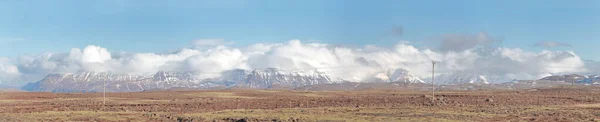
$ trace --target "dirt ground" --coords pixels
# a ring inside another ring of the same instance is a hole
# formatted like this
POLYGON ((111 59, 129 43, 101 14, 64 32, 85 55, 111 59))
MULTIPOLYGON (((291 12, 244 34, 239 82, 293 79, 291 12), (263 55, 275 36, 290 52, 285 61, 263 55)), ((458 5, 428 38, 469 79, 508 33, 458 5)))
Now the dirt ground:
POLYGON ((435 96, 435 103, 430 92, 421 91, 377 90, 343 91, 299 91, 277 90, 222 90, 200 91, 165 91, 122 93, 107 93, 106 103, 104 106, 102 93, 56 93, 0 92, 0 121, 169 121, 289 121, 293 122, 306 121, 340 122, 345 121, 413 121, 417 122, 426 121, 539 121, 543 122, 552 121, 600 121, 600 87, 564 87, 562 88, 518 90, 510 91, 439 91, 435 96))

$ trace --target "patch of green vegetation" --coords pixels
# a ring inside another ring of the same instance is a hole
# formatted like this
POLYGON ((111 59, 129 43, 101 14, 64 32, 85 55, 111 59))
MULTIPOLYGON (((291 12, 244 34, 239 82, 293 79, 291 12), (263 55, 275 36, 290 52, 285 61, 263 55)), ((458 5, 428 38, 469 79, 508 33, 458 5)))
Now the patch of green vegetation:
POLYGON ((127 104, 143 104, 158 103, 167 103, 172 101, 170 100, 157 100, 141 99, 134 99, 130 100, 125 100, 117 101, 118 103, 127 104))
MULTIPOLYGON (((306 91, 290 91, 272 90, 255 90, 259 93, 257 94, 255 93, 254 95, 264 95, 268 96, 279 95, 285 95, 296 96, 313 97, 325 97, 327 96, 325 92, 306 91)), ((253 94, 251 91, 249 94, 253 94)))
POLYGON ((350 119, 340 115, 342 113, 335 113, 324 115, 318 115, 305 110, 297 109, 280 109, 278 110, 230 110, 213 112, 203 113, 185 114, 184 117, 200 117, 205 118, 209 120, 218 120, 226 118, 245 118, 262 119, 269 120, 274 119, 283 120, 287 120, 291 118, 295 119, 310 120, 315 120, 338 121, 342 121, 350 119))
POLYGON ((32 100, 21 100, 7 99, 2 99, 1 101, 0 99, 0 103, 31 103, 34 101, 32 100))
POLYGON ((566 107, 573 107, 588 108, 600 108, 600 103, 595 103, 597 104, 580 104, 565 106, 566 107))
MULTIPOLYGON (((458 111, 440 110, 436 110, 432 113, 437 114, 441 114, 457 116, 471 116, 488 117, 495 117, 502 116, 506 116, 508 115, 493 114, 482 112, 474 112, 462 111, 458 111)), ((422 112, 426 112, 424 111, 419 111, 422 112)), ((431 113, 430 111, 429 113, 431 113)))
POLYGON ((143 114, 132 112, 105 112, 83 111, 46 111, 44 112, 27 113, 15 114, 1 114, 0 117, 7 118, 14 118, 25 119, 29 121, 122 121, 135 120, 143 114))
POLYGON ((274 90, 255 90, 258 92, 273 93, 278 93, 282 91, 274 90))
POLYGON ((226 118, 248 118, 266 120, 270 120, 275 119, 279 120, 298 119, 305 121, 355 121, 359 122, 382 121, 438 121, 447 122, 462 121, 442 118, 436 118, 436 116, 428 115, 429 113, 417 111, 417 108, 404 108, 400 109, 396 108, 311 108, 309 109, 293 108, 288 109, 260 110, 261 109, 247 110, 249 109, 231 110, 202 113, 183 114, 184 117, 196 117, 205 118, 208 120, 220 120, 226 118))
POLYGON ((197 92, 199 93, 185 94, 187 95, 197 97, 206 97, 223 98, 236 98, 251 99, 255 97, 241 96, 240 96, 234 93, 230 92, 197 92))
POLYGON ((524 113, 536 112, 541 111, 556 110, 560 109, 559 107, 547 106, 530 106, 532 107, 527 107, 526 110, 522 111, 524 113))
POLYGON ((308 97, 325 97, 328 95, 320 94, 319 94, 315 92, 295 92, 290 95, 293 95, 308 97))

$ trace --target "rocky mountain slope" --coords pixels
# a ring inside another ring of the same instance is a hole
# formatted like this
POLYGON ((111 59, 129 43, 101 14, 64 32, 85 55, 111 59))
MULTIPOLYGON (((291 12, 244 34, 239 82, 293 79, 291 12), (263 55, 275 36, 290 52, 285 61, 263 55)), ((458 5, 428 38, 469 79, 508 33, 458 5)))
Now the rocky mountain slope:
MULTIPOLYGON (((494 81, 498 81, 495 79, 490 79, 490 77, 485 75, 470 73, 450 73, 448 74, 443 74, 436 76, 435 82, 437 83, 435 84, 446 85, 451 85, 470 84, 489 84, 494 81)), ((431 79, 428 79, 428 81, 431 81, 431 79)))
MULTIPOLYGON (((21 88, 24 90, 31 91, 54 92, 99 92, 105 90, 111 92, 130 92, 175 89, 218 89, 237 88, 260 89, 318 89, 322 90, 331 89, 359 89, 386 88, 390 86, 395 89, 424 89, 430 86, 423 84, 431 83, 431 78, 422 79, 421 77, 414 75, 409 71, 404 69, 394 69, 375 74, 372 78, 359 82, 352 82, 339 78, 332 77, 326 73, 315 70, 287 72, 272 68, 263 69, 248 70, 240 69, 230 70, 217 74, 205 74, 194 72, 169 72, 161 71, 151 74, 130 74, 103 72, 83 72, 59 74, 50 74, 38 82, 30 83, 21 88)), ((543 86, 547 87, 563 85, 569 85, 565 83, 596 84, 600 84, 600 75, 589 76, 579 75, 574 75, 550 76, 537 80, 525 81, 513 80, 509 83, 507 79, 474 73, 448 73, 436 75, 436 85, 445 89, 471 89, 493 87, 506 88, 510 89, 519 88, 531 88, 543 86)))
POLYGON ((383 73, 379 73, 374 76, 374 80, 372 81, 379 82, 392 82, 411 83, 426 83, 421 78, 409 72, 408 70, 404 69, 394 69, 396 70, 391 70, 383 73))
POLYGON ((275 86, 296 87, 319 84, 329 84, 344 81, 341 79, 332 78, 324 73, 315 71, 303 72, 284 72, 270 67, 270 69, 248 71, 239 69, 228 71, 221 73, 219 78, 201 78, 202 73, 186 72, 168 72, 160 71, 152 75, 144 74, 124 74, 100 72, 82 72, 62 74, 52 74, 48 75, 43 79, 37 82, 28 84, 23 87, 24 90, 33 91, 58 92, 96 92, 104 90, 103 84, 106 84, 106 90, 112 92, 129 92, 156 89, 188 88, 203 89, 225 88, 232 87, 255 88, 261 89, 275 86))
POLYGON ((572 74, 568 75, 558 75, 545 77, 539 80, 555 81, 572 83, 585 84, 600 84, 600 75, 592 75, 588 76, 576 74, 572 74))
POLYGON ((571 74, 567 75, 558 75, 545 77, 539 80, 559 81, 568 82, 574 81, 577 81, 582 80, 588 78, 588 76, 581 75, 577 74, 571 74))
POLYGON ((577 83, 592 84, 600 84, 600 75, 591 75, 593 76, 589 76, 584 79, 583 79, 576 81, 577 83))

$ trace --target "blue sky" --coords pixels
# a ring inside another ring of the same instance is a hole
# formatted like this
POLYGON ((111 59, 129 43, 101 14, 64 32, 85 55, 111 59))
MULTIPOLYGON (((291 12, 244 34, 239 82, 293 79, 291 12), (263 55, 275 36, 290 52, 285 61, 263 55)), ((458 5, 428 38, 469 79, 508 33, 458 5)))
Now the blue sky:
POLYGON ((45 52, 66 52, 73 48, 81 48, 87 45, 98 45, 113 51, 144 52, 164 52, 190 46, 190 41, 201 39, 220 38, 235 42, 234 46, 242 46, 257 43, 285 42, 292 39, 313 40, 324 43, 354 46, 373 44, 384 46, 396 43, 400 40, 407 40, 418 46, 425 47, 423 41, 430 40, 445 34, 474 34, 480 32, 486 32, 495 37, 503 39, 503 46, 538 51, 543 48, 531 46, 538 41, 555 41, 573 45, 562 49, 572 49, 584 59, 600 60, 600 56, 596 52, 600 43, 600 1, 592 0, 579 0, 575 1, 557 0, 499 0, 495 1, 471 0, 380 0, 370 1, 340 0, 303 0, 299 1, 269 0, 189 0, 170 1, 148 0, 131 1, 119 0, 84 1, 79 0, 28 1, 5 0, 0 2, 0 57, 16 57, 22 55, 33 55, 45 52), (393 36, 390 30, 400 25, 403 29, 403 36, 393 36))

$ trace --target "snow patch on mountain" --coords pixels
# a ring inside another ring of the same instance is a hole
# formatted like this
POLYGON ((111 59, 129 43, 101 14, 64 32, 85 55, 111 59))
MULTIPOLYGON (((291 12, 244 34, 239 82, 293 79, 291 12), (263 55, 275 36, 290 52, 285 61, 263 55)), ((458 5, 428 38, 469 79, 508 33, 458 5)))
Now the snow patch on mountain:
POLYGON ((396 69, 394 70, 389 70, 386 72, 378 73, 373 77, 374 79, 374 81, 385 82, 395 82, 414 83, 426 83, 421 78, 413 74, 409 71, 405 69, 396 69))
POLYGON ((600 75, 593 75, 589 76, 583 79, 576 81, 577 83, 592 84, 600 84, 600 75))
POLYGON ((59 74, 52 74, 48 75, 43 79, 37 82, 27 84, 23 89, 30 91, 41 91, 64 92, 82 91, 93 92, 103 90, 103 86, 106 86, 107 90, 115 92, 130 91, 140 91, 152 89, 190 88, 198 88, 202 89, 213 88, 239 87, 258 88, 270 88, 274 86, 297 87, 319 84, 327 84, 344 82, 344 80, 337 78, 332 78, 325 73, 314 70, 303 72, 285 72, 273 68, 267 69, 258 69, 250 71, 240 69, 225 71, 217 78, 201 78, 202 73, 192 72, 170 72, 160 71, 154 74, 122 74, 106 72, 83 72, 59 74))
POLYGON ((502 82, 503 81, 512 81, 510 80, 506 80, 506 78, 498 77, 491 77, 487 75, 483 75, 474 73, 450 73, 448 74, 442 74, 435 77, 435 84, 449 85, 468 84, 489 84, 498 81, 502 82))

